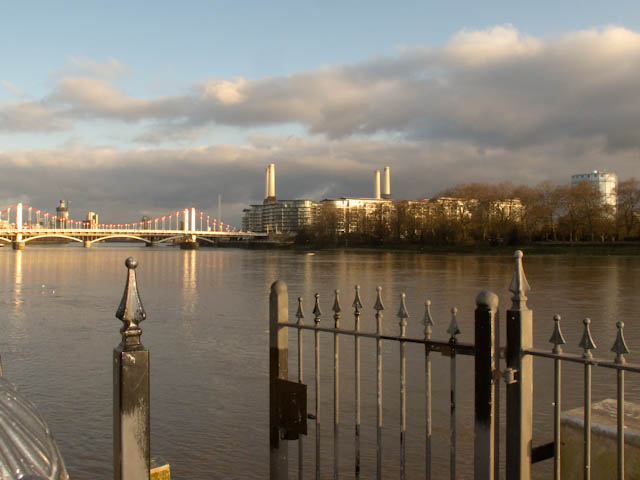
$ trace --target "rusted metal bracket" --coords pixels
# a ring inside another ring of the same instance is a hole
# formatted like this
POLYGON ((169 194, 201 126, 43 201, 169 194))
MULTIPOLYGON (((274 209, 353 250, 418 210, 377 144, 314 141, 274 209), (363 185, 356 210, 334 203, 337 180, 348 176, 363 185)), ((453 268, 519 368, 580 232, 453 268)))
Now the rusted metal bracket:
POLYGON ((553 441, 548 443, 537 446, 532 448, 532 458, 531 462, 535 463, 549 459, 554 458, 554 450, 555 444, 553 441))
POLYGON ((507 368, 503 371, 497 370, 497 369, 493 371, 494 380, 503 379, 507 385, 513 384, 519 382, 516 378, 517 370, 511 368, 507 368))
POLYGON ((297 440, 301 434, 307 436, 307 385, 305 384, 281 379, 277 379, 278 422, 279 421, 278 425, 281 430, 281 438, 284 440, 297 440))

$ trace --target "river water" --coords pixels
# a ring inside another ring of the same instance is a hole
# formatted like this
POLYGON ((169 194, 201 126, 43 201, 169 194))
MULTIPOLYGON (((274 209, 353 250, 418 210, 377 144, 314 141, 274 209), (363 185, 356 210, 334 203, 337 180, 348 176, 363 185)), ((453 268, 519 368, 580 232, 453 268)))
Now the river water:
MULTIPOLYGON (((106 479, 112 476, 112 350, 119 342, 120 321, 115 318, 126 275, 124 261, 129 255, 138 259, 138 284, 147 315, 141 339, 151 354, 152 453, 169 461, 174 478, 266 478, 268 466, 268 299, 270 283, 280 278, 288 284, 291 316, 295 312, 297 295, 304 297, 305 322, 312 323, 313 293, 320 293, 323 325, 332 325, 332 289, 341 289, 343 328, 352 328, 353 285, 360 284, 363 304, 362 330, 374 330, 373 306, 377 284, 383 286, 384 333, 398 334, 399 293, 407 293, 408 336, 422 337, 423 302, 429 297, 436 323, 433 338, 446 339, 451 307, 457 307, 461 341, 472 341, 475 297, 483 287, 498 293, 502 312, 510 305, 508 287, 514 269, 510 256, 432 255, 410 253, 332 252, 307 253, 224 249, 181 250, 167 247, 152 249, 129 244, 109 244, 89 249, 73 246, 28 246, 24 252, 0 249, 0 348, 5 376, 39 407, 54 433, 73 479, 106 479)), ((554 313, 561 313, 568 352, 579 352, 583 317, 591 316, 597 356, 611 358, 616 321, 625 320, 627 341, 632 352, 640 352, 640 257, 524 256, 525 271, 532 288, 528 304, 534 311, 535 346, 548 349, 554 313)), ((408 345, 408 478, 421 478, 424 461, 424 352, 418 345, 408 345)), ((386 478, 397 478, 398 438, 398 345, 384 344, 384 461, 386 478)), ((375 356, 372 341, 362 339, 362 437, 363 479, 375 474, 375 356)), ((448 469, 448 429, 449 359, 434 355, 434 472, 439 479, 448 469)), ((462 479, 469 475, 472 460, 472 357, 459 359, 458 404, 458 471, 462 479)), ((348 479, 353 469, 353 339, 347 336, 341 342, 342 406, 341 467, 348 479)), ((551 441, 552 362, 536 359, 535 444, 551 441)), ((330 477, 332 426, 332 336, 322 336, 323 476, 330 477)), ((579 367, 565 367, 565 409, 581 406, 582 381, 579 367)), ((608 370, 594 373, 594 401, 615 395, 615 378, 608 370)), ((309 410, 313 406, 313 334, 305 335, 305 382, 309 384, 309 410)), ((305 470, 312 473, 314 428, 311 421, 305 447, 305 470)), ((640 381, 628 374, 627 400, 640 402, 640 381)), ((290 378, 296 373, 294 333, 290 334, 290 378)), ((297 446, 290 444, 290 463, 295 466, 297 446)), ((547 466, 535 466, 541 479, 547 466)))

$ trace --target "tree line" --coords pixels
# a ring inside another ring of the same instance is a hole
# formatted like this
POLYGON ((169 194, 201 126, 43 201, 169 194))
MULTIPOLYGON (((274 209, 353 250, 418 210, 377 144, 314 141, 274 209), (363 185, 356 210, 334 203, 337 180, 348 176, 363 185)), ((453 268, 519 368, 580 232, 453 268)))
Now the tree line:
POLYGON ((544 241, 583 242, 614 242, 624 240, 640 240, 640 183, 635 177, 617 184, 617 207, 605 204, 596 185, 587 181, 569 185, 555 185, 548 181, 532 186, 503 183, 496 185, 481 183, 460 184, 442 191, 434 198, 415 201, 399 200, 378 206, 374 211, 362 209, 344 211, 322 204, 312 224, 298 232, 296 243, 305 245, 330 246, 451 245, 455 246, 492 245, 520 245, 544 241))

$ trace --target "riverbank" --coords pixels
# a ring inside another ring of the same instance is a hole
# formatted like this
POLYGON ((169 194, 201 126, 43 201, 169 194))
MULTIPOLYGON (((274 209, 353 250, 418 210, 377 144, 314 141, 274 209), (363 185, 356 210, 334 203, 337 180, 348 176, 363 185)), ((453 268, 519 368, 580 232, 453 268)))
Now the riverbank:
POLYGON ((410 252, 432 254, 481 255, 508 255, 519 249, 527 255, 557 255, 580 256, 607 256, 614 255, 619 256, 640 255, 640 242, 593 243, 589 242, 576 243, 562 242, 548 242, 523 245, 502 245, 498 246, 488 245, 465 246, 453 245, 394 245, 372 246, 330 246, 324 247, 315 245, 311 246, 291 243, 267 242, 230 242, 216 245, 217 247, 230 248, 289 250, 305 252, 326 251, 378 252, 410 252))

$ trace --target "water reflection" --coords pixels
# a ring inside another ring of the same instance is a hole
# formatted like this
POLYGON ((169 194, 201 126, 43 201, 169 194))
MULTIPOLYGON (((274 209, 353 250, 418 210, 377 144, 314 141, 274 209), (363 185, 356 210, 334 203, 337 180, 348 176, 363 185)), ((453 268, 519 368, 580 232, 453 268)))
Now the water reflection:
MULTIPOLYGON (((307 253, 221 249, 182 250, 106 244, 91 249, 29 245, 23 252, 0 249, 0 302, 7 307, 0 312, 0 345, 6 373, 38 403, 57 438, 74 479, 107 478, 110 472, 111 425, 112 351, 119 341, 119 322, 114 318, 125 276, 124 259, 131 255, 139 259, 138 282, 148 319, 143 325, 144 341, 152 355, 152 440, 154 452, 168 459, 177 478, 264 478, 268 461, 267 321, 269 287, 279 277, 289 284, 290 313, 295 312, 297 296, 303 296, 307 322, 312 322, 313 293, 320 293, 323 326, 332 324, 333 289, 339 288, 342 292, 342 326, 352 328, 353 285, 360 284, 363 307, 361 330, 374 331, 375 286, 382 285, 385 305, 383 331, 396 334, 399 293, 406 292, 409 314, 407 336, 422 337, 424 301, 431 298, 435 325, 432 338, 446 339, 451 306, 459 307, 460 341, 473 341, 473 312, 477 292, 487 287, 499 294, 502 313, 510 306, 508 287, 513 271, 513 257, 334 252, 307 253)), ((525 271, 532 288, 528 303, 534 311, 534 344, 548 350, 554 313, 562 313, 567 352, 579 352, 582 317, 593 317, 593 334, 604 358, 615 338, 615 320, 626 320, 626 337, 632 352, 640 352, 637 293, 640 283, 640 258, 552 257, 525 257, 525 271)), ((423 462, 424 394, 424 350, 410 345, 407 357, 409 427, 407 437, 409 476, 418 476, 423 462)), ((362 340, 362 438, 364 479, 375 474, 375 385, 375 342, 362 340)), ((385 461, 390 479, 397 459, 398 345, 385 344, 384 374, 385 461)), ((434 433, 437 438, 436 476, 447 470, 448 398, 448 358, 433 355, 434 433)), ((472 360, 460 358, 459 431, 461 470, 473 456, 465 440, 472 438, 472 395, 468 389, 472 360)), ((353 341, 341 340, 343 390, 341 406, 346 425, 353 419, 353 341)), ((332 338, 322 335, 321 348, 327 363, 322 365, 325 419, 330 419, 332 380, 332 338)), ((580 403, 582 373, 567 366, 565 392, 567 409, 580 403)), ((548 426, 552 388, 536 388, 536 418, 548 426)), ((305 378, 313 389, 313 337, 305 336, 305 378)), ((628 401, 640 398, 640 382, 628 379, 628 401)), ((535 370, 543 383, 548 379, 547 363, 535 361, 535 370)), ((290 372, 294 377, 296 347, 290 334, 290 372)), ((601 396, 609 393, 601 389, 610 379, 594 376, 601 396)), ((329 421, 325 422, 327 439, 331 436, 329 421)), ((328 463, 331 444, 326 442, 328 463)), ((345 436, 342 446, 353 440, 345 436)), ((313 450, 312 440, 304 445, 313 450)))

